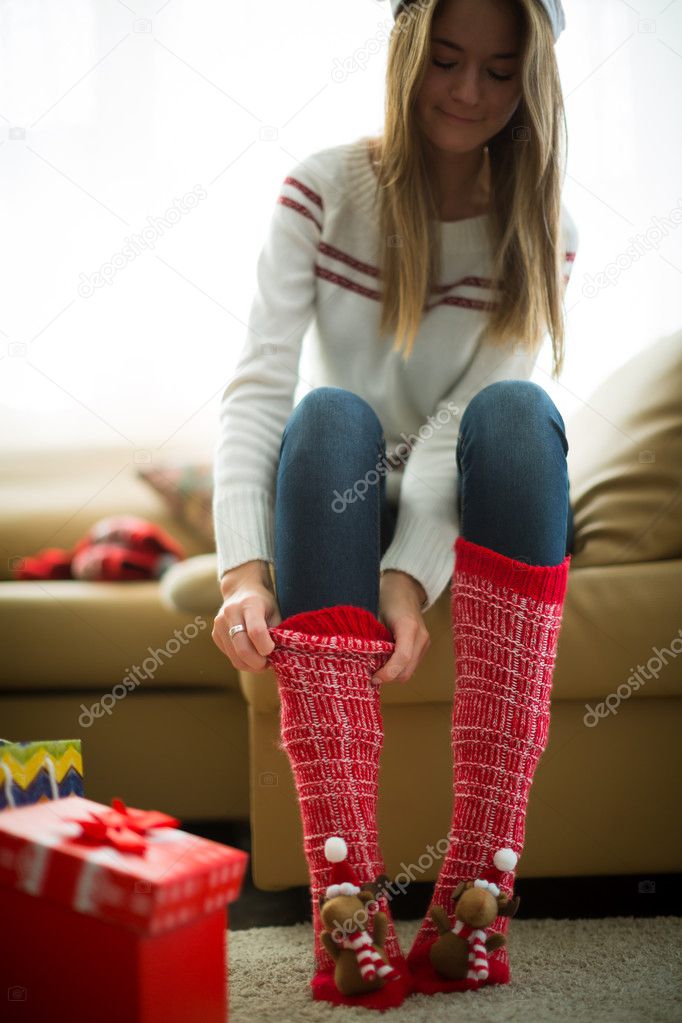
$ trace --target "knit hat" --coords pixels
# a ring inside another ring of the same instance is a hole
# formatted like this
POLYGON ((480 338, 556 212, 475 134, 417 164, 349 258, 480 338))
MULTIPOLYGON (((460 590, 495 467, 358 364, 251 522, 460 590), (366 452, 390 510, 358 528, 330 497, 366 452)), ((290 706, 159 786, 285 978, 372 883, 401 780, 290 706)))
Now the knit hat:
POLYGON ((510 848, 506 847, 496 851, 493 858, 494 866, 483 871, 480 876, 474 882, 474 887, 488 888, 493 897, 497 898, 500 893, 500 884, 503 874, 508 872, 514 869, 518 860, 517 854, 510 848))
POLYGON ((326 839, 324 851, 326 859, 332 863, 331 876, 331 883, 327 888, 325 894, 326 898, 330 899, 340 895, 357 895, 361 890, 352 867, 346 860, 348 850, 345 840, 337 835, 326 839))
MULTIPOLYGON (((561 0, 541 0, 549 18, 552 26, 553 33, 555 44, 558 39, 565 26, 565 17, 562 5, 561 0)), ((413 0, 391 0, 391 6, 394 18, 395 19, 402 8, 406 8, 413 0)))

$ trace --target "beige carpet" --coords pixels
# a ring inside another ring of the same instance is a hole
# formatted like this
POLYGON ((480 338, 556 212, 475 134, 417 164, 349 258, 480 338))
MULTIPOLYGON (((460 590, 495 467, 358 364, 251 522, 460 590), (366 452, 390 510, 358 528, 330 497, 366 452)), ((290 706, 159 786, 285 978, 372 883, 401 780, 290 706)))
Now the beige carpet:
MULTIPOLYGON (((430 996, 412 995, 398 1008, 382 1013, 357 1007, 337 1007, 311 1000, 308 984, 311 973, 312 925, 300 924, 290 927, 257 928, 229 933, 230 1023, 246 1023, 358 1019, 420 1022, 461 1020, 470 1023, 552 1023, 559 1021, 574 1023, 682 1021, 682 920, 673 917, 636 920, 630 916, 602 920, 512 921, 509 932, 512 979, 510 985, 489 987, 474 991, 430 996)), ((407 952, 420 921, 397 922, 396 927, 403 949, 407 952)))

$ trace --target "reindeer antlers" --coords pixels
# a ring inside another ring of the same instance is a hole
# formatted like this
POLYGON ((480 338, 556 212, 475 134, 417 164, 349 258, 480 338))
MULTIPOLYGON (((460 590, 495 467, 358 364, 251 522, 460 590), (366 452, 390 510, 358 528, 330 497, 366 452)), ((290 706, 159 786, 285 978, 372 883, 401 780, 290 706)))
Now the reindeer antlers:
POLYGON ((361 885, 363 890, 369 891, 373 894, 375 899, 386 894, 386 888, 392 882, 386 873, 383 873, 378 876, 374 882, 366 882, 361 885))

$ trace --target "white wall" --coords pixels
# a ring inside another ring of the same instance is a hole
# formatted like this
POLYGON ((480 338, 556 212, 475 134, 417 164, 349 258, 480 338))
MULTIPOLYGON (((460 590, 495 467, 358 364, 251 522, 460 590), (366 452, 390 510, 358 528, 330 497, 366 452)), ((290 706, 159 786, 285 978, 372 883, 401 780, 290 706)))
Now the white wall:
MULTIPOLYGON (((152 451, 155 460, 178 453, 210 458, 219 399, 238 356, 255 280, 255 264, 282 178, 288 168, 311 151, 381 130, 387 38, 393 22, 388 1, 344 0, 343 6, 311 0, 263 0, 248 4, 211 0, 52 0, 6 0, 0 6, 0 168, 3 205, 0 240, 0 428, 4 449, 105 444, 152 451), (147 227, 150 245, 114 271, 109 284, 84 295, 84 284, 147 227), (163 230, 157 221, 199 189, 206 195, 163 230)), ((682 4, 641 1, 637 9, 621 0, 566 0, 567 27, 557 46, 568 113, 569 157, 564 198, 579 226, 581 243, 566 301, 569 317, 568 356, 561 384, 549 380, 550 352, 544 349, 536 375, 566 415, 588 398, 596 383, 631 354, 682 325, 682 182, 681 178, 682 4), (594 288, 594 279, 608 270, 611 284, 594 288)))

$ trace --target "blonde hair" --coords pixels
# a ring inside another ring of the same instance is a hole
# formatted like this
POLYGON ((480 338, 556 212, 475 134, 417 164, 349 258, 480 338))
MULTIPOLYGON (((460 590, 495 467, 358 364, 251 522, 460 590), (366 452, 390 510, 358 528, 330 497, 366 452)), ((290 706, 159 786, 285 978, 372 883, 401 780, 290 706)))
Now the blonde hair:
MULTIPOLYGON (((482 342, 498 345, 521 344, 535 352, 548 330, 552 340, 554 378, 562 372, 564 357, 563 282, 564 253, 561 232, 561 194, 566 135, 564 107, 550 22, 539 0, 514 0, 521 23, 522 97, 510 122, 487 143, 491 190, 488 220, 493 257, 492 280, 499 293, 484 327, 482 342)), ((384 133, 376 142, 377 199, 379 212, 379 238, 387 240, 377 255, 383 287, 379 333, 395 332, 394 349, 409 359, 422 316, 440 275, 440 244, 436 203, 420 128, 414 114, 416 98, 430 59, 432 22, 445 0, 419 0, 399 13, 389 43, 384 133)))

